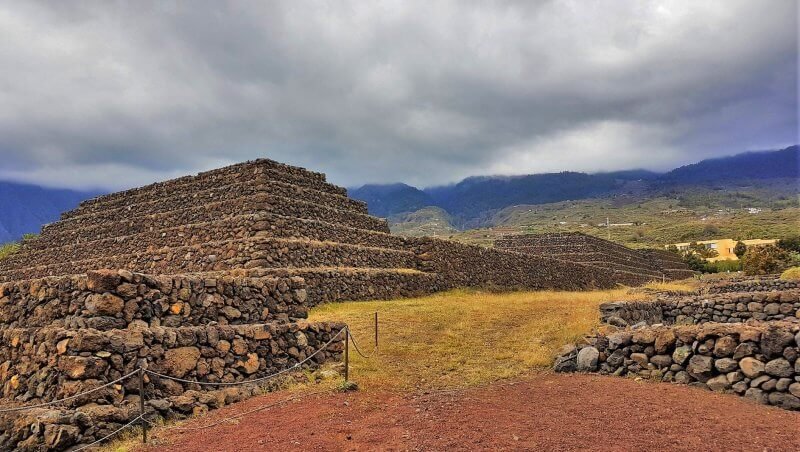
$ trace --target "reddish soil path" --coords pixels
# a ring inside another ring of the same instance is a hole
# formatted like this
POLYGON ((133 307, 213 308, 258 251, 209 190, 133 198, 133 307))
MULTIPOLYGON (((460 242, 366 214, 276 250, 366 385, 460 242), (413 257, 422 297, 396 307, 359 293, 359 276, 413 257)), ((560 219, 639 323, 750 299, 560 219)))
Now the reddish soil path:
MULTIPOLYGON (((754 450, 800 451, 800 413, 756 405, 740 398, 676 385, 643 383, 620 378, 585 375, 539 375, 511 383, 459 391, 411 395, 360 393, 310 395, 249 415, 235 423, 225 423, 208 429, 182 433, 176 430, 156 432, 156 443, 149 450, 187 451, 330 450, 443 450, 453 449, 558 450, 754 450)), ((274 393, 231 406, 185 424, 188 428, 201 426, 287 398, 287 394, 274 393)))

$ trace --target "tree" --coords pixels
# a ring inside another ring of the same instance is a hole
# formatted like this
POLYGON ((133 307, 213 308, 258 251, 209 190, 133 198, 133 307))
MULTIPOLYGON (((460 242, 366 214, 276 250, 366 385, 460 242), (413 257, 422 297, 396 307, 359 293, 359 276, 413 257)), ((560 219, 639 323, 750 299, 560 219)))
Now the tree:
POLYGON ((793 235, 782 239, 778 240, 777 245, 780 248, 787 251, 800 252, 800 235, 793 235))
POLYGON ((750 246, 742 258, 742 268, 745 273, 749 275, 762 275, 779 273, 787 268, 791 265, 791 256, 786 250, 773 246, 750 246))
POLYGON ((688 252, 683 253, 682 259, 687 265, 691 270, 705 273, 709 271, 708 269, 707 262, 703 258, 696 254, 692 252, 688 252))
POLYGON ((697 255, 705 259, 716 257, 718 256, 718 252, 714 249, 710 248, 703 244, 699 244, 696 242, 692 242, 689 246, 689 252, 697 255))
POLYGON ((746 246, 742 241, 738 241, 735 246, 733 250, 734 254, 740 259, 744 256, 747 250, 746 246))

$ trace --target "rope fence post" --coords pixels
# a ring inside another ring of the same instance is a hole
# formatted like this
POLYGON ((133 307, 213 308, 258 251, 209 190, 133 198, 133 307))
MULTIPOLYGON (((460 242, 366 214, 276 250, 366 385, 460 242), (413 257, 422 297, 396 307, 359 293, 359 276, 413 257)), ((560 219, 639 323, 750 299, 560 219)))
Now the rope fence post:
POLYGON ((374 319, 375 337, 375 349, 377 352, 378 348, 379 340, 378 341, 379 336, 378 323, 378 312, 376 311, 374 315, 374 319))
POLYGON ((142 441, 145 445, 147 442, 147 424, 144 418, 145 410, 145 397, 144 374, 145 376, 144 368, 140 366, 139 369, 139 391, 140 401, 139 405, 140 409, 140 415, 142 430, 142 441))
POLYGON ((350 335, 349 326, 345 327, 346 332, 345 337, 345 349, 344 354, 345 368, 345 372, 344 376, 345 382, 349 381, 349 339, 350 335))

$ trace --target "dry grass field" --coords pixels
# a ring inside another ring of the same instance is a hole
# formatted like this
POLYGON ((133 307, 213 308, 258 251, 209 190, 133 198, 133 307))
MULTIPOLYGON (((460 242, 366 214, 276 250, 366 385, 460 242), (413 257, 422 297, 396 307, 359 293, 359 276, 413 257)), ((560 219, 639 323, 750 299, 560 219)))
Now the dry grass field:
POLYGON ((334 320, 348 323, 364 354, 370 353, 374 346, 374 313, 379 312, 380 351, 373 359, 364 359, 351 352, 351 378, 364 389, 389 389, 406 390, 418 388, 434 389, 468 387, 517 376, 527 371, 546 368, 551 365, 555 349, 578 340, 598 324, 598 305, 606 301, 631 299, 643 296, 629 294, 626 289, 589 292, 518 292, 497 294, 480 291, 457 290, 419 298, 384 301, 333 303, 314 308, 309 316, 312 321, 334 320))

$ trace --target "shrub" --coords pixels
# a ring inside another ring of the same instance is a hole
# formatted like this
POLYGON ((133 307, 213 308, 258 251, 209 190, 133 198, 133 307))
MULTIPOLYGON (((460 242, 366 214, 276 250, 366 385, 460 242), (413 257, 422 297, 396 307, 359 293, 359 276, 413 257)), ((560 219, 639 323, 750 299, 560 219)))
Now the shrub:
POLYGON ((717 273, 732 272, 736 272, 741 270, 741 261, 735 260, 722 260, 707 264, 707 269, 709 273, 717 273))
POLYGON ((741 241, 738 241, 735 246, 733 251, 737 258, 741 259, 744 255, 746 253, 747 249, 746 245, 741 241))
POLYGON ((794 235, 778 240, 777 245, 778 247, 787 251, 796 252, 800 252, 800 235, 794 235))
POLYGON ((800 281, 800 267, 793 267, 786 270, 781 274, 780 279, 790 281, 800 281))
POLYGON ((773 246, 760 246, 756 247, 750 247, 742 259, 742 268, 745 273, 749 275, 761 275, 778 273, 791 266, 791 256, 786 250, 773 246))
POLYGON ((694 253, 690 252, 682 253, 682 259, 687 265, 691 270, 705 273, 709 272, 706 260, 694 253))
POLYGON ((17 243, 7 243, 5 244, 0 244, 0 259, 4 259, 19 250, 20 245, 17 243))

